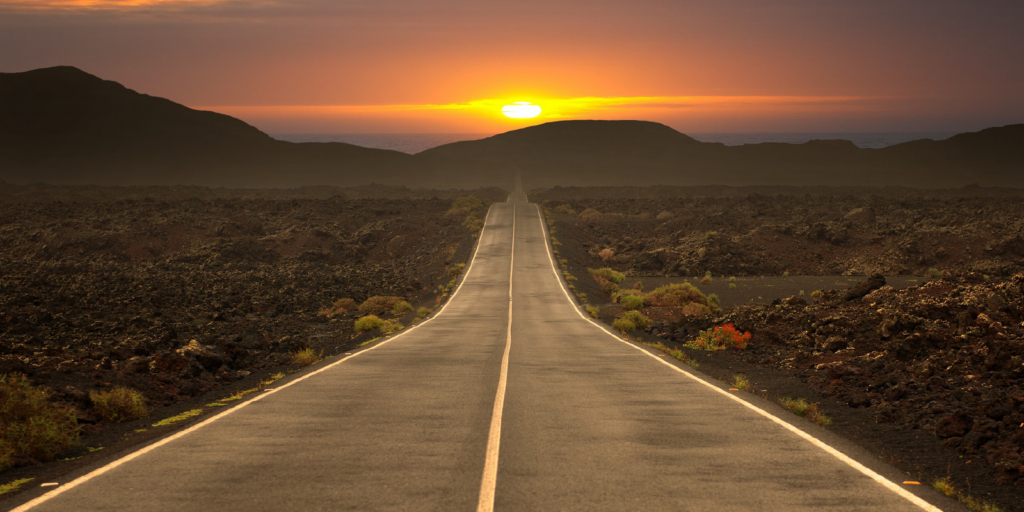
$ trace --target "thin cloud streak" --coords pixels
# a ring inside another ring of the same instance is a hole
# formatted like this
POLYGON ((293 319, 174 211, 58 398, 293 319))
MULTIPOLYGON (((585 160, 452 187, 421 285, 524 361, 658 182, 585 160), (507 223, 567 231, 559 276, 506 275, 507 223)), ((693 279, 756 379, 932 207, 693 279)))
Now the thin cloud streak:
MULTIPOLYGON (((531 101, 542 107, 547 115, 558 114, 567 115, 627 109, 662 110, 688 109, 699 107, 726 107, 741 106, 750 107, 817 106, 825 109, 865 103, 887 98, 852 96, 656 96, 642 97, 593 97, 536 99, 531 101)), ((501 107, 521 99, 513 98, 492 98, 445 104, 352 105, 299 105, 255 106, 235 105, 195 107, 204 110, 246 112, 263 114, 334 115, 349 113, 360 114, 407 112, 429 110, 454 110, 458 111, 489 110, 500 111, 501 107)))

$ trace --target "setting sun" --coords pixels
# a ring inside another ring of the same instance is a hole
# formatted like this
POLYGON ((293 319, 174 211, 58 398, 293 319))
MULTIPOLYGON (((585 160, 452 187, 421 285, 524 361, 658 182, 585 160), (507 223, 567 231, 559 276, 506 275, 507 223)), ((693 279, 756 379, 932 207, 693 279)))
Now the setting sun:
POLYGON ((502 107, 502 113, 509 118, 524 119, 537 117, 542 111, 541 107, 528 102, 515 102, 512 104, 506 105, 502 107))

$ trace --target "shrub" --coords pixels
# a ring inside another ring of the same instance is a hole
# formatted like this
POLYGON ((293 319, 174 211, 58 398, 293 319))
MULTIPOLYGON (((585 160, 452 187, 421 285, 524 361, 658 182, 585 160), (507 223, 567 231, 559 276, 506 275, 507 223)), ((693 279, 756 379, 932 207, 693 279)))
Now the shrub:
POLYGON ((699 316, 712 314, 712 310, 703 304, 695 303, 689 303, 684 305, 682 309, 682 314, 689 316, 699 316))
POLYGON ((417 317, 420 318, 424 318, 429 315, 432 311, 432 309, 425 307, 420 307, 417 311, 417 317))
POLYGON ((715 351, 730 348, 741 350, 746 347, 751 337, 749 332, 741 333, 730 323, 702 331, 695 340, 686 343, 686 346, 696 349, 708 351, 715 351))
POLYGON ((381 332, 386 335, 394 333, 404 329, 405 326, 395 319, 384 321, 380 327, 381 332))
POLYGON ((371 330, 380 328, 384 323, 384 321, 375 315, 367 315, 356 320, 354 324, 355 330, 360 333, 371 330))
POLYGON ((587 313, 593 318, 595 318, 595 319, 599 317, 600 308, 595 306, 587 305, 586 308, 587 313))
POLYGON ((614 250, 610 248, 606 248, 599 251, 598 255, 603 261, 607 261, 613 258, 615 254, 614 250))
POLYGON ((448 269, 448 273, 450 277, 454 278, 460 275, 463 271, 466 265, 464 263, 460 263, 448 269))
POLYGON ((403 300, 395 304, 391 311, 392 315, 400 315, 410 311, 413 311, 414 307, 408 302, 403 300))
POLYGON ((633 332, 636 328, 635 323, 628 319, 623 317, 624 318, 616 318, 612 323, 612 327, 617 330, 623 333, 633 332))
POLYGON ((644 308, 644 298, 641 296, 629 294, 623 294, 618 296, 618 303, 622 305, 625 310, 636 310, 644 308))
POLYGON ((751 387, 750 381, 746 376, 737 374, 733 377, 732 384, 735 388, 745 391, 750 391, 751 387))
POLYGON ((454 199, 450 208, 447 213, 451 215, 464 214, 483 206, 483 202, 471 195, 469 196, 465 196, 454 199))
POLYGON ((95 410, 100 417, 109 422, 124 422, 146 417, 148 413, 145 397, 140 392, 124 387, 117 387, 108 391, 91 391, 89 396, 95 410))
POLYGON ((329 307, 323 309, 318 313, 322 316, 325 316, 329 318, 335 315, 356 309, 357 307, 355 301, 350 298, 343 298, 337 300, 329 307))
POLYGON ((932 279, 939 279, 943 276, 942 271, 941 271, 936 268, 929 268, 927 271, 927 276, 932 279))
POLYGON ((580 219, 586 221, 599 220, 602 215, 598 210, 591 208, 587 208, 580 213, 580 219))
POLYGON ((651 305, 658 307, 684 307, 688 304, 693 303, 706 306, 711 312, 715 312, 719 310, 718 304, 708 296, 705 296, 700 290, 689 283, 676 283, 659 287, 647 294, 647 297, 651 305))
POLYGON ((564 204, 555 208, 555 211, 561 213, 572 215, 575 215, 576 213, 568 204, 564 204))
POLYGON ((478 232, 483 229, 484 225, 484 221, 478 218, 476 212, 473 212, 465 218, 462 225, 471 231, 478 232))
POLYGON ((613 283, 618 284, 622 282, 625 278, 624 274, 607 267, 596 269, 588 269, 591 275, 597 278, 601 278, 613 283))
POLYGON ((292 363, 299 366, 307 366, 316 363, 322 359, 322 354, 315 351, 311 348, 307 347, 291 354, 292 363))
POLYGON ((367 299, 357 308, 361 313, 378 314, 389 312, 398 304, 405 301, 404 297, 394 296, 372 296, 367 299))
POLYGON ((738 287, 737 286, 735 282, 730 282, 728 286, 728 287, 730 290, 734 290, 738 287))
POLYGON ((26 376, 19 374, 0 374, 0 470, 13 466, 15 457, 26 457, 41 461, 49 460, 76 443, 79 435, 76 414, 73 408, 62 404, 49 402, 49 391, 31 385, 26 376))
POLYGON ((801 398, 794 399, 789 397, 784 397, 779 400, 782 405, 798 416, 804 417, 822 426, 828 426, 832 422, 831 418, 821 411, 816 404, 810 404, 805 399, 801 398))
POLYGON ((646 329, 650 324, 650 320, 637 310, 630 310, 614 320, 611 326, 623 333, 631 332, 637 329, 646 329))

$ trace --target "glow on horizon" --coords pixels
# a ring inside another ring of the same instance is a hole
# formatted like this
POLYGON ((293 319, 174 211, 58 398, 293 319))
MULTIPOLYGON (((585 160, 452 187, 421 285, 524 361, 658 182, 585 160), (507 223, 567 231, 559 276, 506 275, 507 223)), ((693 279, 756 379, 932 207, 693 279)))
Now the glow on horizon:
MULTIPOLYGON (((747 114, 788 112, 827 113, 871 110, 871 102, 888 99, 854 96, 625 96, 611 97, 537 98, 532 103, 544 106, 542 111, 530 119, 545 121, 576 119, 639 119, 669 115, 712 114, 728 115, 741 112, 747 114)), ((506 118, 502 108, 517 103, 510 98, 490 98, 445 104, 341 105, 240 105, 196 106, 192 108, 213 111, 245 119, 343 119, 347 117, 364 119, 377 117, 384 119, 406 116, 419 117, 428 114, 442 121, 447 117, 459 117, 466 121, 474 120, 497 129, 523 119, 506 118)))

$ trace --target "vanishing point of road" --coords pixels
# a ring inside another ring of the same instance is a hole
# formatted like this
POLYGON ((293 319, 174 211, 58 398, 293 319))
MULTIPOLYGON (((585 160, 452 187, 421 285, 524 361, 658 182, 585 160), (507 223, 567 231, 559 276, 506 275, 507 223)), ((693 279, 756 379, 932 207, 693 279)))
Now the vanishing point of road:
POLYGON ((617 336, 585 318, 569 298, 552 261, 540 212, 517 187, 508 202, 492 205, 473 260, 461 284, 446 306, 425 322, 272 389, 236 407, 56 487, 15 510, 52 511, 256 511, 423 510, 437 511, 762 510, 939 510, 903 488, 899 473, 862 453, 850 459, 858 450, 801 419, 772 416, 773 406, 751 394, 738 395, 617 336))

